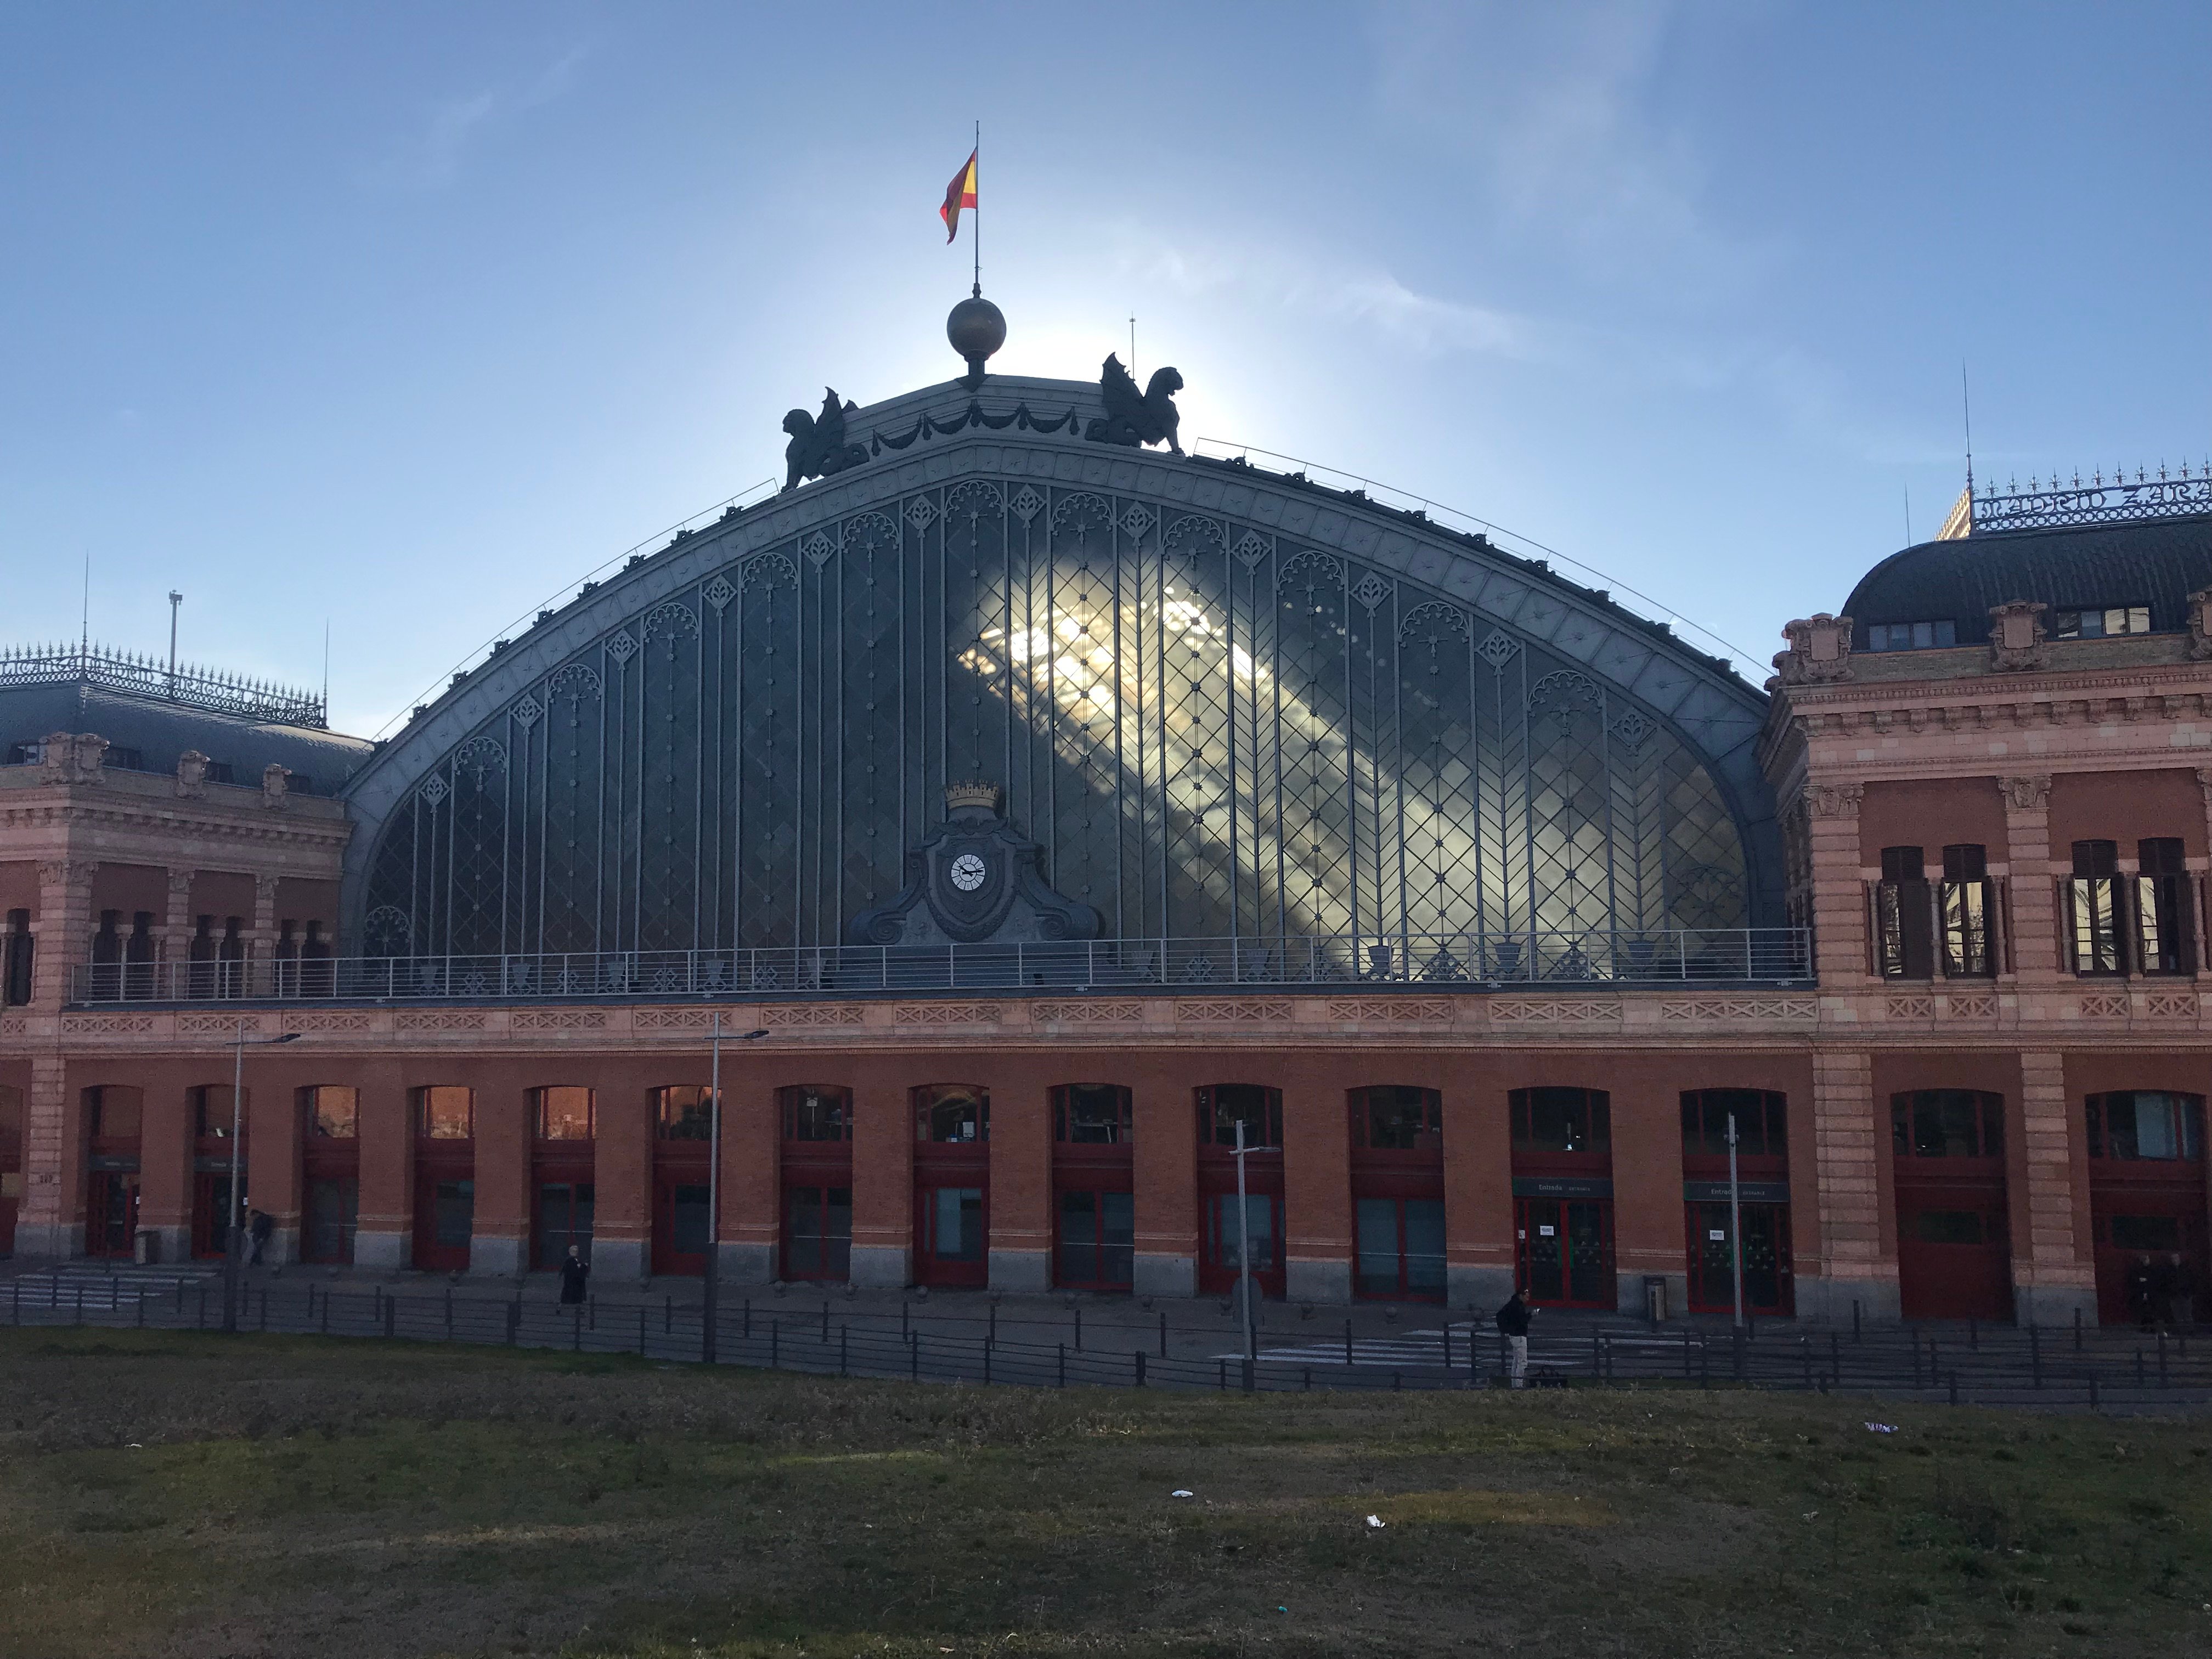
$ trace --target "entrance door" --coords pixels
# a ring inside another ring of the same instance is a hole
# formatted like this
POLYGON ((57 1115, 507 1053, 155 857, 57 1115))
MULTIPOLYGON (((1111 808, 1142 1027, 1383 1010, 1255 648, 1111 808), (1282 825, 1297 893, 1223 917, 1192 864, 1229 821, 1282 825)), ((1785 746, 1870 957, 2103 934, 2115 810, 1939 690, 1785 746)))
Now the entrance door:
POLYGON ((312 1262, 341 1264, 352 1261, 358 1205, 358 1180, 352 1177, 310 1178, 307 1185, 305 1224, 302 1240, 304 1259, 312 1262))
POLYGON ((808 1185, 786 1187, 782 1276, 787 1280, 843 1282, 849 1279, 852 1204, 850 1187, 808 1185))
POLYGON ((1522 1198, 1516 1200, 1519 1274, 1531 1305, 1613 1308, 1617 1301, 1614 1280, 1612 1200, 1604 1199, 1522 1198))
POLYGON ((86 1228, 86 1249, 88 1255, 127 1257, 133 1255, 139 1210, 139 1175, 135 1171, 94 1170, 89 1176, 86 1228))
MULTIPOLYGON (((1748 1202, 1741 1206, 1743 1237, 1744 1302, 1747 1311, 1771 1316, 1786 1315, 1794 1309, 1794 1285, 1789 1245, 1789 1212, 1787 1205, 1748 1202)), ((1700 1202, 1686 1205, 1688 1234, 1688 1301, 1692 1312, 1732 1312, 1734 1308, 1734 1252, 1729 1234, 1729 1206, 1724 1202, 1700 1202)))
POLYGON ((2008 1320, 2013 1315, 2008 1229, 2002 1194, 1970 1190, 1929 1191, 1899 1188, 1897 1200, 1901 1313, 1907 1318, 2008 1320))
POLYGON ((557 1269, 567 1257, 569 1248, 574 1245, 586 1264, 590 1259, 596 1186, 591 1182, 556 1181, 539 1182, 537 1194, 535 1266, 543 1270, 557 1269))
POLYGON ((988 1282, 988 1188, 983 1186, 930 1185, 919 1187, 916 1196, 917 1233, 915 1279, 918 1284, 948 1286, 981 1285, 988 1282))
MULTIPOLYGON (((2093 1200, 2093 1229, 2100 1322, 2111 1326, 2137 1322, 2145 1310, 2130 1304, 2127 1289, 2129 1274, 2147 1259, 2154 1271, 2179 1253, 2201 1307, 2207 1282, 2206 1240, 2200 1200, 2196 1209, 2180 1195, 2156 1193, 2113 1196, 2109 1201, 2099 1197, 2093 1200)), ((2150 1310, 2154 1322, 2164 1320, 2168 1310, 2162 1307, 2150 1310)))
POLYGON ((703 1163, 694 1170, 659 1170, 656 1176, 653 1272, 660 1275, 702 1275, 705 1273, 709 1231, 711 1190, 703 1163))
POLYGON ((469 1263, 473 1217, 473 1180, 427 1170, 418 1177, 415 1222, 415 1260, 416 1267, 434 1271, 465 1271, 469 1263))
POLYGON ((1133 1199, 1131 1192, 1070 1188, 1057 1194, 1055 1284, 1066 1288, 1126 1291, 1132 1287, 1133 1260, 1133 1199))
POLYGON ((232 1215, 230 1176, 226 1173, 201 1172, 195 1176, 195 1197, 192 1215, 192 1251, 196 1258, 220 1258, 225 1255, 232 1215))
MULTIPOLYGON (((1236 1194, 1230 1192, 1209 1194, 1205 1200, 1200 1279, 1202 1291, 1225 1295, 1237 1289, 1242 1262, 1236 1194)), ((1285 1294, 1285 1269, 1283 1250, 1283 1200, 1279 1194, 1247 1192, 1245 1226, 1250 1249, 1252 1275, 1262 1295, 1280 1297, 1285 1294)))
POLYGON ((1443 1301, 1445 1292, 1444 1209, 1442 1200, 1362 1197, 1356 1201, 1357 1254, 1356 1289, 1360 1296, 1376 1298, 1443 1301))

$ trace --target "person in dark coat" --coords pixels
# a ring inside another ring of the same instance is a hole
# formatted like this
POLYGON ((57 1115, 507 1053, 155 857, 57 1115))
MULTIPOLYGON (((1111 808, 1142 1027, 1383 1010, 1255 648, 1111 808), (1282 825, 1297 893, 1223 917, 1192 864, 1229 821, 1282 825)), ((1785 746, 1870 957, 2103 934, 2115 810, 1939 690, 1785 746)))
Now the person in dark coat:
POLYGON ((273 1231, 273 1219, 268 1213, 257 1208, 251 1212, 248 1228, 248 1235, 251 1245, 247 1265, 252 1267, 262 1266, 264 1253, 273 1231))
POLYGON ((2186 1332, 2195 1323, 2196 1281, 2189 1262, 2179 1252, 2170 1253, 2160 1275, 2160 1288, 2163 1293, 2161 1313, 2176 1333, 2186 1332))
POLYGON ((571 1245, 559 1267, 561 1303, 564 1304, 580 1304, 585 1300, 586 1285, 589 1273, 588 1264, 582 1260, 579 1247, 571 1245))
POLYGON ((2130 1312, 2142 1330, 2152 1329, 2157 1316, 2156 1291, 2156 1272, 2150 1255, 2144 1254, 2136 1257, 2128 1267, 2124 1282, 2125 1300, 2130 1312))
POLYGON ((1496 1311, 1495 1322, 1507 1344, 1509 1385, 1515 1389, 1524 1388, 1528 1360, 1528 1337, 1532 1315, 1525 1301, 1523 1290, 1517 1286, 1511 1297, 1496 1311))

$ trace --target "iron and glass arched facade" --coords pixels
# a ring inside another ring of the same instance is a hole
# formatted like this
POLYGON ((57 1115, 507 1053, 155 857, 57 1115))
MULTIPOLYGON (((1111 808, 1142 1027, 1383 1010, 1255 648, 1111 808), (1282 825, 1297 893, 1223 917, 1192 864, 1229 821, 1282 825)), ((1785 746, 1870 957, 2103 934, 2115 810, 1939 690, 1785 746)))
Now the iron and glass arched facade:
POLYGON ((361 823, 349 890, 355 951, 378 957, 731 950, 837 945, 857 915, 899 891, 905 854, 942 820, 945 786, 979 779, 1005 787, 1006 815, 1041 844, 1052 885, 1099 912, 1105 938, 1253 939, 1729 930, 1771 923, 1771 814, 1749 757, 1762 700, 1657 630, 1481 544, 1246 470, 1032 438, 945 444, 932 456, 814 487, 682 539, 499 653, 383 754, 349 794, 361 823))

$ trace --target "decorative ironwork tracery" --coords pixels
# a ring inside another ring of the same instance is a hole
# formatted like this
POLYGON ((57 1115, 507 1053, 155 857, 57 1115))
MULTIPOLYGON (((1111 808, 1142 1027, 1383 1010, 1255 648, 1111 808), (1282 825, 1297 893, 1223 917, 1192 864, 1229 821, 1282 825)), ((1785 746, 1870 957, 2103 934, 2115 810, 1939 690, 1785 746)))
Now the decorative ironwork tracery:
MULTIPOLYGON (((981 777, 1004 784, 1009 813, 1046 847, 1054 885, 1102 911, 1109 936, 1238 939, 1261 953, 1288 936, 1393 936, 1741 927, 1751 922, 1742 832, 1703 759, 1668 721, 1542 643, 1390 570, 1271 529, 1127 493, 975 479, 914 492, 723 566, 625 616, 452 749, 404 798, 375 844, 364 902, 380 936, 424 955, 809 947, 838 943, 850 918, 898 890, 902 854, 938 821, 945 783, 981 777)), ((1511 963, 1437 962, 1435 978, 1480 977, 1511 963)))

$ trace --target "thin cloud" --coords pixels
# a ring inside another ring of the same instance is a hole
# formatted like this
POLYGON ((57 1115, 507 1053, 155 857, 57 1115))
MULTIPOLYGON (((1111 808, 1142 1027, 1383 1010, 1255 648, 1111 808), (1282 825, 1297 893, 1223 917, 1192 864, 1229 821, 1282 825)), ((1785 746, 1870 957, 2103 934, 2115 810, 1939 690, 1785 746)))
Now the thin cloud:
POLYGON ((1233 293, 1241 299, 1303 315, 1358 322, 1400 348, 1426 356, 1467 353, 1528 361, 1552 358, 1560 348, 1547 327, 1531 319, 1484 304, 1419 293, 1388 271, 1352 268, 1278 246, 1255 252, 1188 240, 1168 241, 1148 231, 1129 227, 1122 232, 1121 268, 1129 275, 1194 295, 1233 293))
POLYGON ((432 111, 427 124, 384 171, 389 180, 435 189, 452 184, 459 176, 467 152, 485 131, 562 96, 572 84, 587 49, 579 46, 569 50, 534 77, 518 86, 496 86, 444 101, 432 111))

